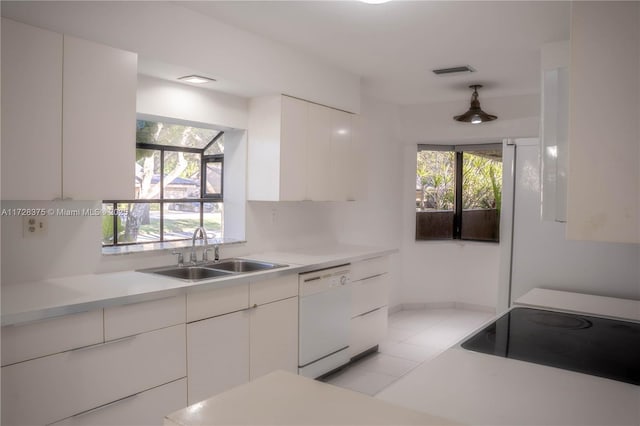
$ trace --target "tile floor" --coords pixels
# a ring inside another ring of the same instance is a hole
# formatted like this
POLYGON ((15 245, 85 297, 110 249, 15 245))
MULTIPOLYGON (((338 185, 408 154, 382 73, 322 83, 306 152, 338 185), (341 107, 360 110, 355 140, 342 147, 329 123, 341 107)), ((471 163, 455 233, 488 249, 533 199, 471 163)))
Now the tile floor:
POLYGON ((325 379, 328 383, 370 395, 376 394, 421 364, 429 361, 495 316, 491 313, 472 310, 452 309, 421 309, 403 310, 389 316, 388 336, 379 346, 379 352, 366 357, 325 379))

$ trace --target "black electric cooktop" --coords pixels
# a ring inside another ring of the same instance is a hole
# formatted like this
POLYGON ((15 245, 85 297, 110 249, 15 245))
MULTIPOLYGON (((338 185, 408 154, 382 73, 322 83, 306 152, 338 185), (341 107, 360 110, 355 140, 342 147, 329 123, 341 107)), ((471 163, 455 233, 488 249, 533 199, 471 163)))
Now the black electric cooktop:
POLYGON ((640 386, 640 323, 581 315, 526 308, 514 308, 491 324, 465 341, 461 346, 468 350, 550 366, 620 381, 640 386))

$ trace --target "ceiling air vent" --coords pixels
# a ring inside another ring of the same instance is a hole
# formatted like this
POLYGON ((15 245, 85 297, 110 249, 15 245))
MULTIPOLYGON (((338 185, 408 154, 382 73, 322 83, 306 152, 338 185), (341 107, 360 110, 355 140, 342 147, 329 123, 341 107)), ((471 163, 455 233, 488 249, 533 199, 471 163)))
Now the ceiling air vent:
POLYGON ((433 73, 437 75, 449 75, 454 74, 469 73, 477 71, 469 65, 463 65, 465 66, 460 66, 445 68, 437 69, 433 70, 433 73))

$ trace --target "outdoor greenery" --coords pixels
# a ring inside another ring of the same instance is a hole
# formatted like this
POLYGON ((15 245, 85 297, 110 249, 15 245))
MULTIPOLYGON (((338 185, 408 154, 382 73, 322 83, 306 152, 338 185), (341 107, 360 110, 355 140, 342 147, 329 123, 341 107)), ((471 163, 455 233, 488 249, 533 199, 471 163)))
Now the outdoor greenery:
MULTIPOLYGON (((416 180, 418 193, 416 198, 417 208, 424 210, 455 210, 455 152, 447 151, 430 151, 426 150, 417 152, 417 173, 416 180)), ((496 209, 500 211, 502 183, 502 164, 498 153, 477 151, 477 152, 463 152, 463 170, 462 193, 463 209, 496 209)))
POLYGON ((421 199, 418 206, 424 209, 443 210, 453 210, 455 201, 455 153, 447 151, 419 151, 417 159, 417 182, 421 191, 421 199))
POLYGON ((465 152, 463 156, 463 180, 462 185, 463 195, 462 199, 463 203, 463 209, 500 209, 501 200, 502 172, 502 163, 491 156, 480 153, 471 153, 465 152))

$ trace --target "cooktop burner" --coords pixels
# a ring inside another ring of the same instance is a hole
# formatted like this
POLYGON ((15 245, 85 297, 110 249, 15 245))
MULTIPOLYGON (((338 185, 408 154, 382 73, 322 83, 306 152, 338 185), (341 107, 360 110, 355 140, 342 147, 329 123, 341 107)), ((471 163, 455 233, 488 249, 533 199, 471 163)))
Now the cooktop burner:
POLYGON ((468 350, 550 366, 611 379, 640 386, 640 323, 527 308, 514 308, 488 326, 478 332, 463 343, 462 347, 468 350))

